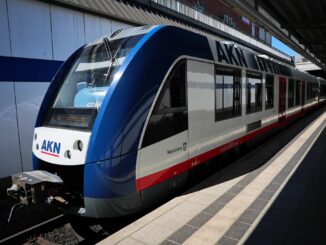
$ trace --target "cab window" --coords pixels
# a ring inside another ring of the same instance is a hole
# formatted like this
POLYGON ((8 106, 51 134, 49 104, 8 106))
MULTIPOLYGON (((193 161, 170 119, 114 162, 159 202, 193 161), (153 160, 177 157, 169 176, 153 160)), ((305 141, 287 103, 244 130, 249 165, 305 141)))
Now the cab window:
POLYGON ((151 116, 146 129, 142 145, 142 147, 145 147, 170 137, 184 131, 188 129, 187 99, 186 92, 186 64, 185 60, 182 60, 174 67, 167 79, 162 89, 155 105, 151 116))

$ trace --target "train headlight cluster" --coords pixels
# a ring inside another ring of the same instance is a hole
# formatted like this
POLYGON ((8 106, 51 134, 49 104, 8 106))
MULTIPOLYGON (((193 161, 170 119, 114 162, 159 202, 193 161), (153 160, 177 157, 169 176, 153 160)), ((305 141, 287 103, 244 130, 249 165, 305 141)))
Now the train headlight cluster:
POLYGON ((83 149, 83 142, 80 140, 78 140, 74 143, 73 148, 76 150, 82 151, 83 149))
POLYGON ((68 150, 66 152, 65 150, 64 156, 69 159, 71 159, 71 152, 72 151, 68 150))
MULTIPOLYGON (((73 150, 79 151, 82 152, 83 148, 83 142, 80 140, 78 140, 74 142, 73 146, 73 150)), ((70 159, 71 159, 72 155, 72 152, 70 150, 66 150, 64 154, 64 157, 70 159)))

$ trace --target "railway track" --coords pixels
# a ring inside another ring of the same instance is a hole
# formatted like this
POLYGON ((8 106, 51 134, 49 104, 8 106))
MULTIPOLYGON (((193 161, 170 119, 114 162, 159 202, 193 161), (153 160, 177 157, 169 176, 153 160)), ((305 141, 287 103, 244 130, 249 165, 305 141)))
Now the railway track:
POLYGON ((17 201, 13 199, 2 196, 0 196, 0 244, 23 244, 27 245, 34 244, 67 244, 71 245, 80 244, 94 244, 99 241, 132 222, 144 214, 137 214, 137 216, 131 216, 126 218, 104 219, 99 220, 76 217, 63 213, 61 209, 46 203, 29 206, 20 205, 15 208, 10 223, 8 219, 11 208, 17 201))
POLYGON ((48 225, 63 218, 65 216, 62 214, 41 222, 37 224, 27 228, 23 230, 18 231, 13 234, 6 237, 4 237, 0 240, 0 244, 3 243, 7 242, 7 243, 19 238, 23 236, 23 235, 27 235, 32 232, 43 227, 44 226, 48 225))
POLYGON ((65 222, 65 214, 58 209, 46 203, 38 205, 32 206, 20 205, 16 205, 14 209, 10 209, 18 202, 11 198, 7 198, 1 195, 0 202, 0 244, 7 243, 12 243, 15 241, 22 240, 29 235, 39 231, 46 227, 62 225, 63 222, 65 222), (12 210, 12 214, 10 220, 8 219, 12 210))
MULTIPOLYGON (((30 206, 22 206, 16 208, 9 224, 8 219, 11 207, 18 201, 5 196, 3 190, 6 186, 1 184, 0 179, 0 244, 55 244, 67 244, 71 245, 80 244, 93 244, 101 240, 134 221, 149 212, 151 210, 147 210, 134 216, 95 220, 82 219, 65 215, 60 209, 46 203, 30 206)), ((313 113, 311 117, 306 118, 282 131, 273 139, 266 142, 262 145, 256 142, 260 147, 252 146, 248 148, 255 149, 252 154, 247 154, 251 151, 247 148, 244 154, 232 154, 224 159, 216 159, 220 164, 212 164, 213 168, 202 168, 203 172, 201 173, 201 168, 198 169, 192 182, 185 188, 185 192, 204 180, 210 175, 219 171, 226 166, 229 166, 235 159, 244 158, 254 158, 254 151, 264 147, 265 144, 278 144, 274 151, 276 152, 300 131, 304 129, 306 125, 316 117, 321 111, 313 113), (219 167, 216 170, 214 166, 219 167)), ((257 160, 251 162, 262 165, 265 159, 261 159, 262 163, 257 160)), ((272 156, 275 152, 269 152, 272 156)))

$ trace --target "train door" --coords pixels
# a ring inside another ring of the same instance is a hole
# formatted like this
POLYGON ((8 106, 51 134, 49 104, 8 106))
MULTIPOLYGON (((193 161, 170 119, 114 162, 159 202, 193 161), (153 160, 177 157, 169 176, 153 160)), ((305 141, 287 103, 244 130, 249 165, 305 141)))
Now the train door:
POLYGON ((193 60, 188 60, 188 72, 187 76, 188 80, 188 104, 189 126, 189 157, 193 161, 189 164, 193 167, 204 161, 198 156, 212 149, 213 140, 218 132, 215 126, 215 99, 214 72, 215 68, 214 64, 207 63, 193 60))
MULTIPOLYGON (((179 186, 185 181, 185 176, 180 174, 186 169, 183 166, 188 159, 188 117, 186 84, 187 76, 187 64, 186 60, 182 60, 175 65, 168 75, 166 80, 163 85, 155 103, 153 110, 147 123, 142 142, 137 159, 137 189, 142 190, 157 185, 166 190, 179 186)), ((147 196, 143 193, 143 201, 152 197, 147 196)))
POLYGON ((285 116, 286 104, 286 78, 282 77, 280 77, 279 80, 279 118, 280 120, 284 120, 285 116))

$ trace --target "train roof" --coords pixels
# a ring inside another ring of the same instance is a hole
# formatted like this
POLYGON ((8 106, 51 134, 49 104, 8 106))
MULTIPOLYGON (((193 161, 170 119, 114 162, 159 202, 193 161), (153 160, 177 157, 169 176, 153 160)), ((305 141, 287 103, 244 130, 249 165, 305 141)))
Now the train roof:
POLYGON ((102 42, 103 38, 107 38, 111 41, 112 40, 122 39, 122 38, 145 34, 159 26, 156 25, 149 25, 145 26, 133 27, 131 28, 119 29, 111 34, 105 35, 86 45, 87 46, 91 46, 98 43, 102 42))
MULTIPOLYGON (((308 80, 317 82, 317 78, 309 73, 303 72, 298 70, 294 67, 284 63, 279 60, 274 59, 269 57, 265 54, 258 53, 248 48, 233 42, 226 41, 222 41, 214 36, 208 34, 200 33, 188 30, 184 28, 170 25, 149 25, 147 26, 143 26, 117 30, 117 31, 109 35, 104 36, 89 44, 86 46, 90 46, 99 43, 103 40, 103 37, 106 37, 110 40, 122 39, 123 38, 133 36, 146 34, 150 32, 155 29, 158 31, 165 28, 175 28, 189 32, 193 33, 194 35, 198 35, 206 37, 209 42, 217 43, 221 47, 220 51, 218 46, 216 51, 212 48, 213 55, 216 63, 224 63, 227 65, 232 65, 239 66, 239 64, 224 62, 229 59, 221 60, 216 56, 216 52, 223 52, 227 55, 229 50, 232 49, 237 51, 240 50, 249 62, 248 61, 248 66, 242 68, 245 68, 268 73, 277 74, 301 80, 308 80)), ((230 60, 232 61, 232 57, 230 60)))

